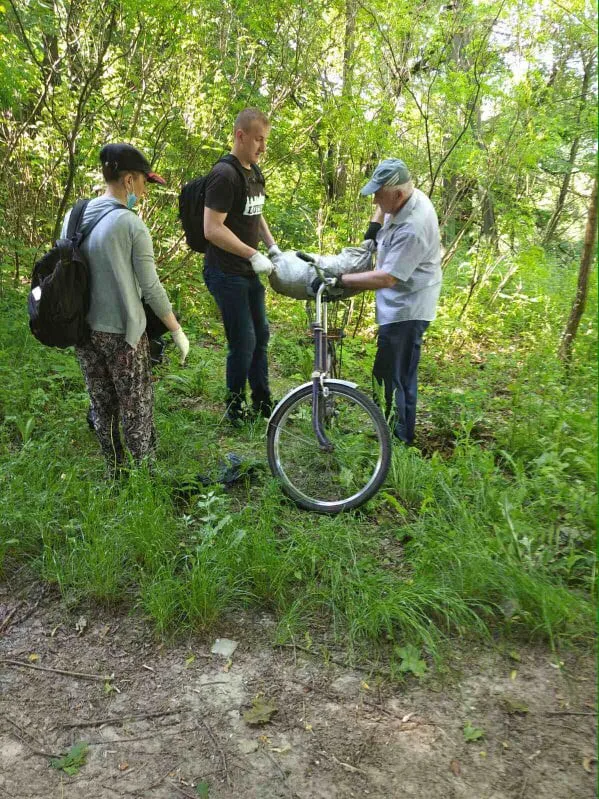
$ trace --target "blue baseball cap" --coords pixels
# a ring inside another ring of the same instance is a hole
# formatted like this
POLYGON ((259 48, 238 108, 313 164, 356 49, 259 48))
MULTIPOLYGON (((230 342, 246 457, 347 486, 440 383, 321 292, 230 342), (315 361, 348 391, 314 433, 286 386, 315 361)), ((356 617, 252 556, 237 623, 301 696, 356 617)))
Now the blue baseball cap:
POLYGON ((406 183, 412 178, 409 170, 405 163, 401 159, 393 158, 388 158, 379 163, 375 169, 369 182, 361 189, 360 194, 364 196, 372 195, 379 189, 384 186, 394 186, 406 183))

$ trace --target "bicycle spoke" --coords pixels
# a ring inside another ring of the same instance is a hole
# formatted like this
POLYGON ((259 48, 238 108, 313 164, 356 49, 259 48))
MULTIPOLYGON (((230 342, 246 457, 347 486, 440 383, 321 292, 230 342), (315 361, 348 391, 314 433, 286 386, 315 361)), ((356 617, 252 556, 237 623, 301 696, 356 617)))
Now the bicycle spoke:
POLYGON ((335 391, 321 399, 321 422, 323 431, 333 446, 333 451, 324 451, 319 447, 312 426, 312 397, 310 391, 290 407, 273 428, 277 471, 294 490, 314 503, 329 503, 342 502, 356 496, 374 481, 381 469, 381 419, 374 420, 373 412, 358 397, 359 393, 350 389, 343 392, 335 391))

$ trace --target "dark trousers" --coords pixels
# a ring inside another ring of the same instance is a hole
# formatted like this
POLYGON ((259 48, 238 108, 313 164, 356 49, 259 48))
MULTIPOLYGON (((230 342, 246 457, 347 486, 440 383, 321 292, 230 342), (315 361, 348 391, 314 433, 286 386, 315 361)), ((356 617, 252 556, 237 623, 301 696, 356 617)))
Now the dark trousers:
POLYGON ((384 387, 385 408, 386 416, 390 418, 394 435, 409 445, 413 443, 416 415, 417 391, 417 374, 421 351, 422 338, 429 325, 429 321, 411 320, 379 326, 377 351, 373 368, 373 377, 377 384, 384 387))
POLYGON ((257 275, 248 277, 226 274, 216 267, 210 266, 204 269, 204 280, 219 308, 223 321, 228 347, 226 367, 226 381, 229 403, 237 408, 245 400, 246 382, 249 382, 254 406, 269 402, 270 396, 268 377, 267 349, 269 338, 269 328, 265 307, 265 289, 257 275))

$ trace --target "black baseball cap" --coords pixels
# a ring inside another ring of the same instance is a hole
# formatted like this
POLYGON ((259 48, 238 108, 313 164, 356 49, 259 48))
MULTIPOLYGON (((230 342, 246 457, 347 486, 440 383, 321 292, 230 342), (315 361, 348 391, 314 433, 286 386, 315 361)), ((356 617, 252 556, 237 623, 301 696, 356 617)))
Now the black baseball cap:
POLYGON ((122 143, 105 145, 100 152, 100 160, 103 165, 109 166, 120 171, 125 171, 130 170, 144 173, 149 182, 166 185, 166 181, 160 176, 152 171, 149 163, 143 154, 137 149, 130 144, 122 143))

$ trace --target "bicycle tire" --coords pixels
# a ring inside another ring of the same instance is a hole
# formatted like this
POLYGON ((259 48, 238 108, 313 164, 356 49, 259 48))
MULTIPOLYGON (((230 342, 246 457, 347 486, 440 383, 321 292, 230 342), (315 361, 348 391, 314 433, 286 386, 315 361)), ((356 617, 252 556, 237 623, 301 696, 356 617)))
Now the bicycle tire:
POLYGON ((391 459, 391 436, 384 416, 373 401, 353 386, 334 380, 326 380, 325 385, 329 390, 329 398, 322 398, 328 422, 325 432, 335 445, 334 453, 323 452, 319 446, 311 423, 312 401, 312 384, 306 384, 299 387, 282 400, 272 413, 267 429, 267 456, 271 472, 280 482, 284 493, 303 509, 325 514, 334 514, 359 507, 375 495, 386 479, 391 459))

